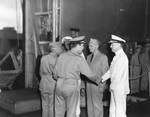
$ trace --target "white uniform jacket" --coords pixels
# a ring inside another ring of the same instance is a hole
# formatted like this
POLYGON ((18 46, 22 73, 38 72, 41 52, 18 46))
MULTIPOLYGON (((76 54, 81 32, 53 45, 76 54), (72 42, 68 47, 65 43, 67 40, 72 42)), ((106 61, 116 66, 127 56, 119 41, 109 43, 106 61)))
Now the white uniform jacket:
POLYGON ((129 74, 128 59, 126 55, 122 49, 118 50, 115 54, 116 54, 113 59, 110 66, 109 70, 102 76, 102 82, 103 82, 108 79, 110 78, 111 79, 110 90, 115 91, 117 90, 118 93, 122 93, 129 94, 130 90, 129 89, 129 74))

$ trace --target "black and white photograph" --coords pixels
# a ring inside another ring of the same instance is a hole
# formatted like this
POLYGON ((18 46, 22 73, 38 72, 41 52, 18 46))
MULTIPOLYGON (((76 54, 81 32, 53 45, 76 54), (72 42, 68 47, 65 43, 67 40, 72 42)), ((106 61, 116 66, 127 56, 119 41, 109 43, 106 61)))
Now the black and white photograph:
POLYGON ((150 0, 0 0, 0 117, 150 117, 150 0))

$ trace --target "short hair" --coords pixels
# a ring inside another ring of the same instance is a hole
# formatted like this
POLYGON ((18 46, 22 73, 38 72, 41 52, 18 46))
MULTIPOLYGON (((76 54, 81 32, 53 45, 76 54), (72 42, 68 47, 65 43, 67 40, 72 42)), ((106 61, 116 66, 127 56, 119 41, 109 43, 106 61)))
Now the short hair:
POLYGON ((98 39, 94 39, 97 41, 98 46, 100 46, 100 41, 98 39))
POLYGON ((97 45, 100 46, 100 41, 99 40, 95 38, 91 38, 91 39, 96 40, 97 45))

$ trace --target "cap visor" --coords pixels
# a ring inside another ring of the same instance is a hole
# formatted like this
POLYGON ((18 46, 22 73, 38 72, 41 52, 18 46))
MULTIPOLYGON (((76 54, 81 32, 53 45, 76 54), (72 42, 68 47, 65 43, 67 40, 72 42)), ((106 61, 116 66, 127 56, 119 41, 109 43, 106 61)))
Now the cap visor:
POLYGON ((118 41, 114 41, 112 40, 107 43, 116 43, 118 41))

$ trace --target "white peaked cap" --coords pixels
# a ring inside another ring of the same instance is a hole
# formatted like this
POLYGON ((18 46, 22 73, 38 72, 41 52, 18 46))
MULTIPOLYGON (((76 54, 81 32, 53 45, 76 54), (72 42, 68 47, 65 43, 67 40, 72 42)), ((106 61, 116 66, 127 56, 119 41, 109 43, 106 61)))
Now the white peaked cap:
POLYGON ((119 42, 117 43, 121 42, 120 43, 122 42, 125 43, 127 42, 123 39, 115 35, 111 35, 111 41, 110 39, 109 43, 119 42))
POLYGON ((70 36, 66 36, 62 38, 62 43, 65 43, 65 41, 71 41, 69 40, 74 39, 70 36))
POLYGON ((79 44, 84 43, 85 43, 84 38, 86 37, 84 36, 78 36, 80 37, 76 37, 69 41, 72 43, 81 43, 79 44))

